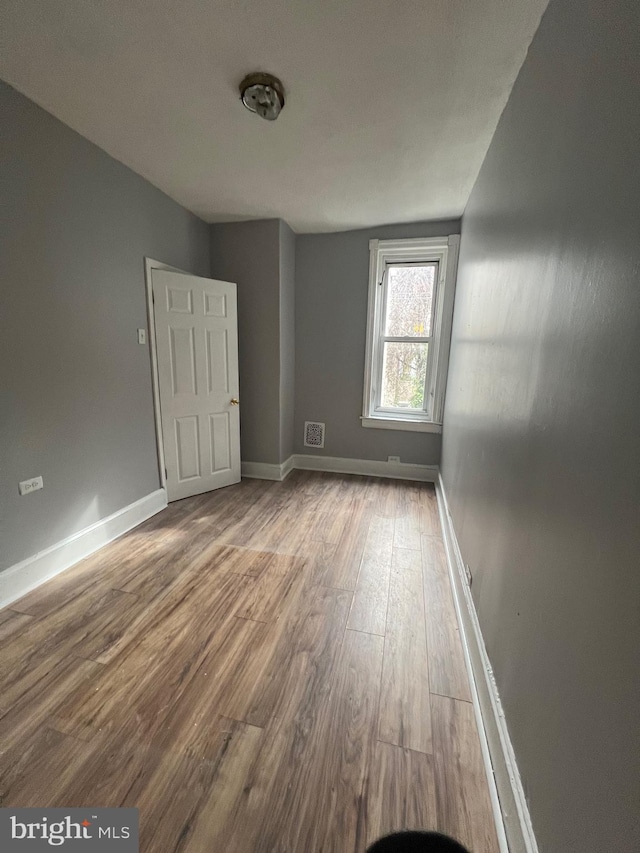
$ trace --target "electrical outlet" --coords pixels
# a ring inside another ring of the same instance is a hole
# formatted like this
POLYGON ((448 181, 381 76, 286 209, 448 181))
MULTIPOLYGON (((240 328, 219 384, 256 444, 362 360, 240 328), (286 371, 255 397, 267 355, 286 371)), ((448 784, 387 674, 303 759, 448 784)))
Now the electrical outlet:
POLYGON ((472 584, 472 573, 469 564, 465 564, 465 573, 467 582, 469 586, 470 588, 472 584))
POLYGON ((388 463, 395 464, 399 464, 400 462, 400 457, 398 456, 388 456, 388 463))
POLYGON ((138 328, 137 332, 138 338, 138 342, 141 346, 146 344, 146 329, 142 328, 138 328))
POLYGON ((19 493, 23 496, 32 492, 43 488, 43 480, 42 476, 38 476, 21 482, 19 484, 19 493))

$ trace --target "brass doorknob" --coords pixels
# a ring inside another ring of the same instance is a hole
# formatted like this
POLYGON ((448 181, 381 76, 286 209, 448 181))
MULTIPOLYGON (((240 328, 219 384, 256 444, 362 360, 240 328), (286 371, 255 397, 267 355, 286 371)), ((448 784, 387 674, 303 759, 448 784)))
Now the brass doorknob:
POLYGON ((239 400, 235 398, 232 398, 230 402, 232 403, 230 404, 236 406, 239 405, 239 400))

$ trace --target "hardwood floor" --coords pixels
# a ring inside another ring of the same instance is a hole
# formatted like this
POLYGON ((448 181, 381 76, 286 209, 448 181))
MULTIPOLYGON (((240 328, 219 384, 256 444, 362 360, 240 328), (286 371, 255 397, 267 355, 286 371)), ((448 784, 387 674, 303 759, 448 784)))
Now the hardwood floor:
POLYGON ((0 803, 5 806, 137 806, 140 810, 141 850, 147 853, 361 853, 376 837, 401 828, 434 828, 455 836, 474 853, 496 853, 498 845, 441 538, 433 486, 371 478, 294 471, 283 483, 249 480, 214 493, 181 501, 0 613, 0 803))

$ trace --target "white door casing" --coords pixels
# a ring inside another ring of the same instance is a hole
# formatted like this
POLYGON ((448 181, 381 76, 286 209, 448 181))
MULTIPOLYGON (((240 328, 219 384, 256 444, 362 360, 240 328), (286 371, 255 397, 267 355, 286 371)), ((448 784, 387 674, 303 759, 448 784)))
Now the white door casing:
POLYGON ((172 501, 240 482, 240 468, 239 393, 237 326, 237 297, 235 284, 154 268, 151 272, 159 402, 168 501, 172 501))

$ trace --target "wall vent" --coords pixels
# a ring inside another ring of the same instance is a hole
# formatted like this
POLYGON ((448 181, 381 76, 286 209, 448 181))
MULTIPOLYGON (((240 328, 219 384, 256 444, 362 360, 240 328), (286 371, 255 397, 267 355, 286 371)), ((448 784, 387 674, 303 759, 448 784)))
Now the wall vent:
POLYGON ((304 429, 304 446, 320 448, 324 448, 325 430, 325 424, 318 422, 305 422, 304 429))

